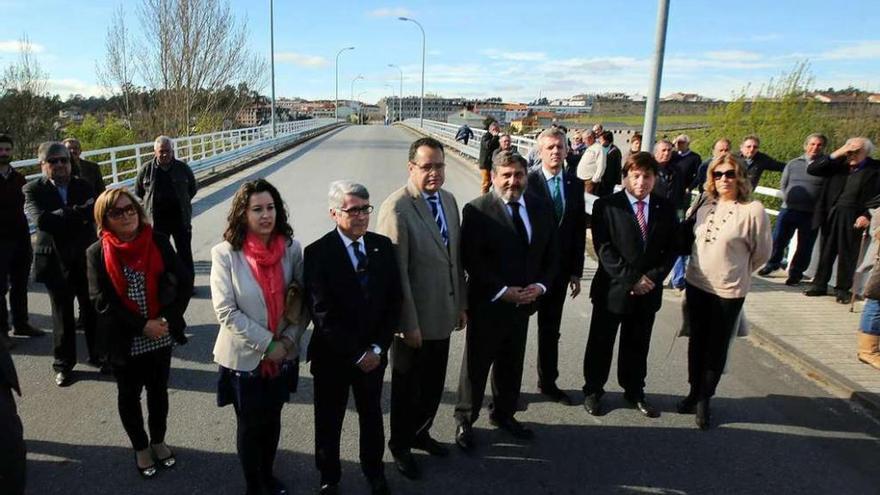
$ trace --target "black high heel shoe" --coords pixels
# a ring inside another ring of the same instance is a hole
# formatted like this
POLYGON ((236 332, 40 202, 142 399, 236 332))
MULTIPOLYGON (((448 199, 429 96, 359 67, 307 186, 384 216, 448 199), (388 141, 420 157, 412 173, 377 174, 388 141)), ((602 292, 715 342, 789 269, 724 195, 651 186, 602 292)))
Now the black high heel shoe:
POLYGON ((147 480, 155 478, 158 472, 155 462, 149 466, 145 467, 141 467, 138 463, 137 455, 135 452, 135 466, 138 472, 143 479, 147 480))
POLYGON ((176 458, 174 453, 171 448, 166 446, 169 452, 168 456, 164 458, 160 458, 156 455, 155 450, 151 448, 159 466, 165 469, 170 469, 176 466, 176 458))

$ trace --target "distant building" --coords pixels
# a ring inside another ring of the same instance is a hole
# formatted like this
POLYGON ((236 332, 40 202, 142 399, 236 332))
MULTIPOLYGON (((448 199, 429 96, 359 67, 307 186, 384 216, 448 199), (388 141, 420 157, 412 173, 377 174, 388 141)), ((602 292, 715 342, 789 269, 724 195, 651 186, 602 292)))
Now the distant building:
POLYGON ((712 101, 712 99, 704 97, 700 95, 692 93, 688 93, 676 92, 678 93, 673 93, 665 97, 661 98, 661 101, 682 102, 705 102, 712 101))
POLYGON ((880 103, 880 94, 872 94, 868 96, 868 102, 871 103, 880 103))
MULTIPOLYGON (((446 98, 430 95, 426 95, 424 99, 424 119, 445 122, 448 115, 461 109, 468 104, 467 100, 460 98, 446 98)), ((395 120, 404 120, 410 118, 418 118, 420 113, 420 97, 409 96, 402 99, 395 97, 383 98, 378 104, 381 114, 395 115, 395 120), (402 119, 397 118, 398 103, 402 103, 401 107, 402 119)))
POLYGON ((68 123, 80 123, 84 120, 84 116, 82 112, 78 107, 72 107, 67 109, 59 111, 58 116, 59 119, 68 123))
POLYGON ((485 116, 468 110, 461 110, 461 111, 450 114, 446 117, 446 122, 458 126, 465 125, 465 124, 474 129, 482 129, 485 116))

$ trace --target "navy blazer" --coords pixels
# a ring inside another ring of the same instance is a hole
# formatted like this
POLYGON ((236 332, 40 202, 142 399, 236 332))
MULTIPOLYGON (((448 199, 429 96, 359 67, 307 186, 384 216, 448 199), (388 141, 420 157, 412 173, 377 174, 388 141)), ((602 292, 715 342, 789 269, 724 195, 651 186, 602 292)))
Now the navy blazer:
POLYGON ((384 360, 399 321, 402 295, 399 270, 390 238, 368 231, 363 238, 368 260, 368 271, 367 296, 362 290, 348 253, 342 239, 335 228, 304 249, 304 275, 305 295, 313 320, 314 328, 307 355, 314 371, 315 361, 348 362, 353 366, 373 343, 382 348, 384 360))
POLYGON ((658 311, 662 302, 663 281, 671 269, 676 257, 674 247, 678 224, 675 207, 663 197, 651 193, 649 201, 648 230, 646 241, 642 240, 640 227, 625 191, 620 191, 607 197, 598 199, 593 205, 592 228, 593 243, 599 260, 599 266, 592 282, 590 296, 594 304, 604 304, 607 310, 616 314, 628 314, 637 311, 658 311), (648 276, 655 284, 655 290, 641 296, 631 295, 632 287, 639 281, 642 275, 648 276))

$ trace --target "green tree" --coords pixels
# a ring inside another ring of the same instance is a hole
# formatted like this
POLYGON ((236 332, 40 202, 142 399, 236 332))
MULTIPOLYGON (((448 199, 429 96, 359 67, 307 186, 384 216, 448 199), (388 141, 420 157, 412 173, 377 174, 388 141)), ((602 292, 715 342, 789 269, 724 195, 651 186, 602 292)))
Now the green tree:
POLYGON ((65 131, 65 137, 76 137, 81 143, 84 151, 114 147, 139 143, 138 137, 122 120, 107 116, 101 122, 95 115, 89 115, 79 124, 68 125, 65 131))

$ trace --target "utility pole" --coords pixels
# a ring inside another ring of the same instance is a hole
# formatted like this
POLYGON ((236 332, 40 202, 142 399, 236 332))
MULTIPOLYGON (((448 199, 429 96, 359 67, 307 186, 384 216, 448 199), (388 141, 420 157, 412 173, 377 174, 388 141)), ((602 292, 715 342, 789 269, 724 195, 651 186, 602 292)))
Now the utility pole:
POLYGON ((652 78, 646 103, 646 107, 642 138, 642 151, 651 152, 655 141, 657 117, 659 106, 659 96, 661 84, 668 18, 669 0, 658 0, 658 10, 652 78))

